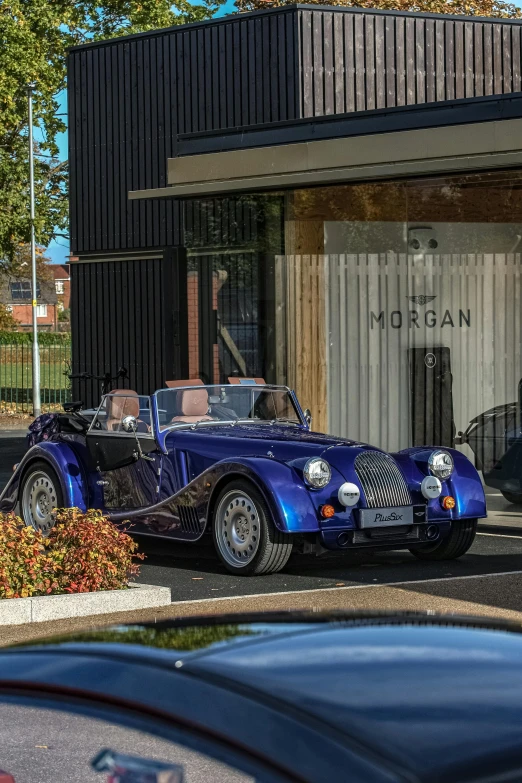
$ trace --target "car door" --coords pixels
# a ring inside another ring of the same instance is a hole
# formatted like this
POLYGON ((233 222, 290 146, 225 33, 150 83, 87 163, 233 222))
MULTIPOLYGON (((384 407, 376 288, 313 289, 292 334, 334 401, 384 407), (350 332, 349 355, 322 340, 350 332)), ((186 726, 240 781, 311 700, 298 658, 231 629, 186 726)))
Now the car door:
POLYGON ((158 500, 163 457, 155 441, 149 397, 141 396, 129 390, 118 390, 104 397, 86 436, 87 444, 93 468, 98 474, 97 484, 102 490, 104 507, 110 511, 141 508, 155 504, 158 500))

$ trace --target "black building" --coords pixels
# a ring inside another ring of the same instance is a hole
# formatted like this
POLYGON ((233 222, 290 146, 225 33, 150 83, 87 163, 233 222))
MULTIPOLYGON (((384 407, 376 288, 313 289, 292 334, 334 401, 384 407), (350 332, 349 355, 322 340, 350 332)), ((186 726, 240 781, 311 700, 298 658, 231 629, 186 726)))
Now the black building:
MULTIPOLYGON (((513 21, 305 6, 292 6, 76 47, 69 54, 69 116, 71 207, 73 370, 100 373, 128 366, 132 388, 147 394, 173 378, 199 377, 221 383, 234 373, 292 385, 313 411, 317 428, 347 434, 392 449, 431 439, 446 443, 478 413, 515 398, 521 375, 522 109, 521 23, 513 21)), ((91 405, 99 396, 98 385, 82 382, 74 391, 91 405)))

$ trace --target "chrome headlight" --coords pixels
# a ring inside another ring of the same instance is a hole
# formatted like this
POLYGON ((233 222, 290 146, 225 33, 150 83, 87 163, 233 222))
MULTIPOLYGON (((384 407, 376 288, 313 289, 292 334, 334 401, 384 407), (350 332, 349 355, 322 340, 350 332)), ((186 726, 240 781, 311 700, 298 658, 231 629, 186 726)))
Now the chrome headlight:
POLYGON ((434 451, 430 456, 428 462, 428 466, 431 474, 441 480, 445 480, 449 478, 453 472, 454 466, 453 459, 449 453, 445 451, 440 450, 438 451, 434 451))
POLYGON ((307 461, 304 467, 303 472, 306 483, 312 487, 317 488, 323 488, 331 481, 331 469, 328 463, 320 457, 314 457, 307 461))

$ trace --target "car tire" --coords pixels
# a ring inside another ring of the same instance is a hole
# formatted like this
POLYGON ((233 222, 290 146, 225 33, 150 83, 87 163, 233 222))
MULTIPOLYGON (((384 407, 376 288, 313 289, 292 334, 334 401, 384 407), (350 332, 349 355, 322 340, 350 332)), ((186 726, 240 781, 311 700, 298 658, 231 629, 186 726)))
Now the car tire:
POLYGON ((39 530, 44 536, 48 535, 54 524, 53 512, 57 509, 63 507, 63 496, 60 483, 57 475, 53 468, 44 461, 37 461, 29 466, 23 477, 19 494, 19 506, 20 514, 25 524, 39 530))
POLYGON ((502 494, 504 497, 508 502, 513 504, 518 505, 522 504, 522 494, 518 494, 509 492, 506 492, 502 491, 502 494))
POLYGON ((228 484, 220 493, 214 506, 212 525, 213 540, 216 551, 221 561, 230 573, 247 576, 264 575, 278 572, 284 567, 290 556, 293 544, 291 536, 278 530, 273 522, 267 505, 261 493, 248 481, 238 480, 228 484))
POLYGON ((432 560, 436 561, 445 560, 450 560, 458 558, 465 554, 471 547, 475 538, 477 527, 477 519, 452 522, 450 534, 443 538, 438 542, 410 549, 411 553, 420 560, 432 560))

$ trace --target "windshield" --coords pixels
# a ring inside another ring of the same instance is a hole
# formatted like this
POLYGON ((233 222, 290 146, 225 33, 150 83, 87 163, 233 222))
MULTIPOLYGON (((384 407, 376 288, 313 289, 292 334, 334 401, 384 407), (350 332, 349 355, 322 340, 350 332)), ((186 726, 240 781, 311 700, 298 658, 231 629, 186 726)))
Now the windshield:
POLYGON ((123 425, 124 419, 130 416, 136 420, 136 434, 152 432, 152 426, 149 397, 137 394, 132 391, 123 389, 104 396, 91 424, 90 430, 100 430, 122 434, 130 434, 123 425))
POLYGON ((298 425, 302 423, 288 389, 254 385, 233 385, 198 386, 167 389, 156 392, 160 429, 171 427, 193 425, 210 425, 220 423, 275 423, 279 422, 289 425, 298 425))

